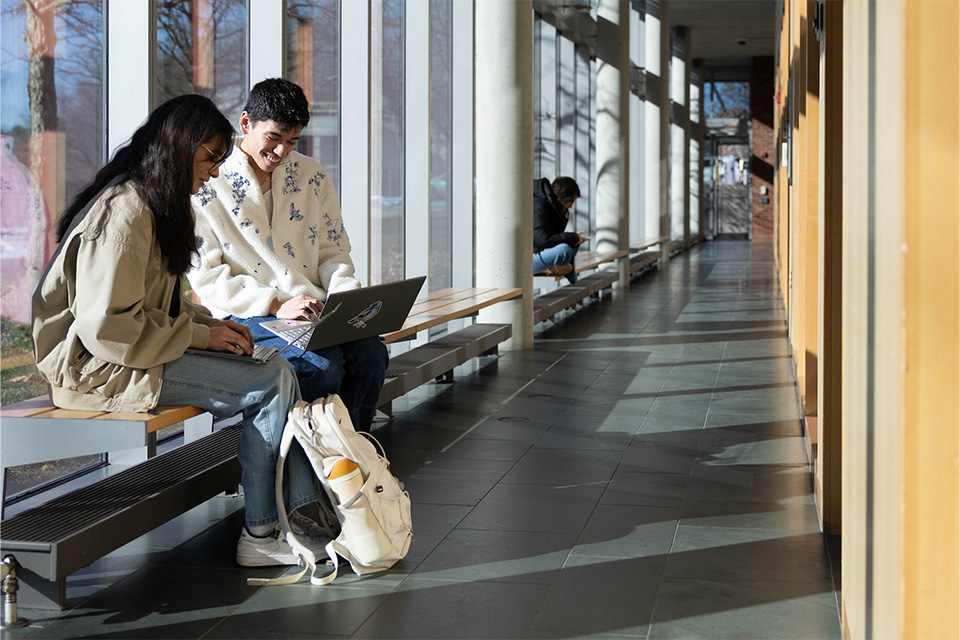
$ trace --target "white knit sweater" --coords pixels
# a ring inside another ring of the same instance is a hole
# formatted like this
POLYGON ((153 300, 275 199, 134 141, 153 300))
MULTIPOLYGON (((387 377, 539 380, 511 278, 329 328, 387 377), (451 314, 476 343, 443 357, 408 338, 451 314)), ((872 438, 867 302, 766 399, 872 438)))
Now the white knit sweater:
POLYGON ((245 153, 236 144, 231 154, 219 171, 219 177, 210 180, 192 199, 199 242, 199 262, 187 275, 195 292, 216 317, 248 317, 269 315, 269 307, 274 297, 282 303, 302 293, 324 301, 329 292, 359 288, 350 256, 350 243, 343 224, 333 184, 326 171, 315 160, 293 151, 273 173, 271 191, 274 204, 271 224, 267 214, 258 181, 245 153))

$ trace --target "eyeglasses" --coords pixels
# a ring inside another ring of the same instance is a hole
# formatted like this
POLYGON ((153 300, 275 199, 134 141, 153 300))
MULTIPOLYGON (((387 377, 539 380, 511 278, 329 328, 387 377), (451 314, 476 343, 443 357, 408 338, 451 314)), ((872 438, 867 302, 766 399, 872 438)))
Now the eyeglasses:
MULTIPOLYGON (((199 146, 206 150, 210 154, 212 158, 218 158, 220 155, 211 150, 205 145, 203 143, 199 143, 199 146)), ((214 162, 213 166, 210 171, 212 171, 218 168, 222 165, 226 158, 218 160, 213 160, 214 162)))

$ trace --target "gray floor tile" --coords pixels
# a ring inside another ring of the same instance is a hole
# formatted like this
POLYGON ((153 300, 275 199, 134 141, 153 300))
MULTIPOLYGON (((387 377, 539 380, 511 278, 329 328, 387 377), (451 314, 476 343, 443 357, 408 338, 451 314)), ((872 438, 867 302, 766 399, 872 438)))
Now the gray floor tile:
POLYGON ((520 441, 484 439, 469 436, 461 439, 443 451, 440 455, 450 458, 458 458, 476 460, 490 460, 513 461, 519 460, 530 447, 530 443, 520 441))
POLYGON ((635 558, 667 555, 670 551, 678 524, 676 508, 668 508, 606 504, 599 504, 591 516, 571 553, 574 556, 589 556, 613 558, 635 558))
POLYGON ((686 442, 671 442, 651 441, 646 439, 641 431, 623 454, 619 467, 619 471, 654 473, 668 473, 684 476, 688 476, 698 456, 697 446, 686 442))
POLYGON ((752 502, 775 502, 783 504, 814 504, 808 469, 804 465, 792 466, 720 465, 699 461, 694 464, 687 490, 687 500, 741 501, 752 502))
POLYGON ((831 588, 832 580, 824 541, 820 534, 768 529, 741 529, 725 527, 698 527, 681 525, 677 529, 674 545, 668 558, 665 575, 673 577, 694 578, 706 580, 732 580, 774 582, 810 582, 821 585, 826 589, 831 588))
POLYGON ((352 637, 359 638, 430 639, 463 638, 522 638, 547 590, 547 586, 515 583, 471 582, 449 582, 411 578, 404 582, 401 589, 389 596, 352 637))
POLYGON ((602 504, 612 504, 638 506, 669 507, 678 511, 683 502, 689 480, 687 476, 665 473, 637 472, 618 470, 607 487, 600 502, 602 504))
POLYGON ((557 487, 546 485, 507 484, 500 483, 470 512, 457 528, 574 533, 579 533, 593 511, 603 491, 603 486, 571 486, 557 487))
POLYGON ((552 586, 531 626, 531 632, 548 631, 564 631, 572 635, 600 633, 644 637, 648 630, 664 565, 664 557, 619 559, 573 556, 552 586))
POLYGON ((778 501, 708 501, 688 499, 684 501, 680 517, 682 526, 730 527, 749 529, 755 528, 772 529, 808 533, 820 532, 819 521, 815 510, 807 504, 785 504, 778 501))
POLYGON ((628 432, 602 431, 591 429, 586 423, 576 426, 555 424, 547 430, 534 446, 538 448, 549 449, 562 449, 588 451, 594 450, 623 451, 628 447, 633 438, 636 428, 628 432))
POLYGON ((544 422, 521 416, 503 415, 499 417, 491 417, 482 421, 465 434, 464 439, 479 439, 499 441, 514 441, 520 443, 524 443, 528 446, 536 442, 551 425, 551 422, 544 422))
POLYGON ((776 583, 735 580, 727 581, 690 579, 667 577, 663 581, 649 637, 655 639, 735 638, 765 640, 777 638, 816 639, 835 639, 841 637, 840 622, 837 615, 836 594, 820 585, 805 583, 776 583))
POLYGON ((412 574, 416 578, 470 582, 475 581, 512 582, 549 585, 560 570, 577 538, 576 534, 539 532, 457 529, 443 540, 412 574))
POLYGON ((413 503, 445 505, 476 505, 504 475, 502 471, 461 471, 425 466, 415 473, 404 479, 404 489, 409 492, 413 503))
POLYGON ((541 449, 533 448, 522 457, 504 477, 502 483, 537 484, 561 487, 566 486, 604 485, 611 479, 623 453, 617 451, 597 451, 541 449))
POLYGON ((204 638, 349 638, 388 598, 390 593, 379 593, 365 589, 334 586, 313 586, 308 581, 292 585, 263 588, 228 617, 215 626, 204 638))

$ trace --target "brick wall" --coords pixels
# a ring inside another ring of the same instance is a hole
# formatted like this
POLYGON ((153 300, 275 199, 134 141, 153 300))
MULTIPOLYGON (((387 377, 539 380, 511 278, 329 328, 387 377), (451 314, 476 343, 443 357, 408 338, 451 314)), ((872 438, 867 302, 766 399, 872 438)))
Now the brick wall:
POLYGON ((752 239, 772 240, 774 207, 773 202, 773 183, 776 143, 773 127, 774 105, 774 78, 775 70, 773 57, 754 57, 753 61, 751 81, 752 153, 750 165, 753 176, 751 184, 752 214, 752 239), (762 187, 766 187, 766 196, 761 193, 762 187))

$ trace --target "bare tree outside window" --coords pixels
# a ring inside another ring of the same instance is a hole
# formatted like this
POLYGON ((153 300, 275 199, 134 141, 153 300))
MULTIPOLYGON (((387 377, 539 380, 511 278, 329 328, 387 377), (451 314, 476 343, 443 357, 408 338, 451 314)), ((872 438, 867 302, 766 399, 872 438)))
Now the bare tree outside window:
POLYGON ((287 39, 287 78, 302 87, 308 99, 311 117, 310 122, 302 132, 297 147, 298 151, 319 161, 329 173, 339 196, 340 180, 339 110, 340 54, 340 0, 288 0, 286 17, 287 39))
MULTIPOLYGON (((31 296, 56 245, 54 231, 56 216, 84 185, 90 181, 105 159, 103 78, 104 6, 103 0, 1 0, 0 11, 2 26, 0 58, 0 82, 3 104, 0 120, 1 153, 0 164, 0 304, 2 312, 2 350, 0 354, 0 403, 5 405, 45 394, 48 388, 34 366, 30 330, 31 296)), ((5 490, 9 496, 99 462, 98 455, 10 468, 5 490)))
POLYGON ((0 9, 2 24, 0 72, 3 100, 0 127, 2 138, 2 198, 0 202, 0 283, 2 287, 2 404, 7 404, 45 392, 45 385, 36 373, 29 334, 30 298, 55 247, 54 229, 56 216, 104 162, 103 101, 103 0, 1 0, 0 9))
POLYGON ((155 107, 169 99, 183 94, 196 93, 209 97, 236 127, 247 93, 246 72, 246 0, 165 0, 157 3, 157 42, 155 107))

